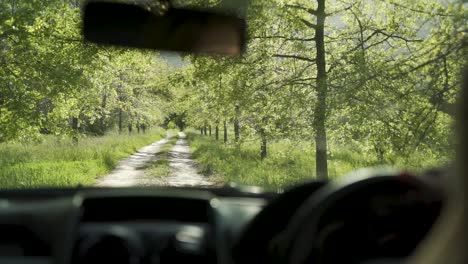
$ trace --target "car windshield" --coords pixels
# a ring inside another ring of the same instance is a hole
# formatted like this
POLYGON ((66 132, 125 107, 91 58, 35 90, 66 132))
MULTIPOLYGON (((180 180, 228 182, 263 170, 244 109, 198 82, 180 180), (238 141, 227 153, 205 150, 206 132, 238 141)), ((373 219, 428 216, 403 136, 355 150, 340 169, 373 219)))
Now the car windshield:
POLYGON ((71 187, 80 185, 110 187, 141 186, 222 186, 230 183, 262 187, 268 190, 279 190, 298 183, 315 179, 336 179, 356 169, 377 166, 388 166, 415 173, 432 168, 450 166, 454 153, 453 131, 456 99, 462 77, 462 69, 467 60, 467 5, 461 1, 441 0, 253 0, 246 6, 235 1, 176 1, 175 5, 208 8, 226 6, 246 20, 248 26, 246 52, 240 57, 202 56, 104 46, 83 41, 81 30, 83 0, 1 0, 0 5, 0 188, 71 187))

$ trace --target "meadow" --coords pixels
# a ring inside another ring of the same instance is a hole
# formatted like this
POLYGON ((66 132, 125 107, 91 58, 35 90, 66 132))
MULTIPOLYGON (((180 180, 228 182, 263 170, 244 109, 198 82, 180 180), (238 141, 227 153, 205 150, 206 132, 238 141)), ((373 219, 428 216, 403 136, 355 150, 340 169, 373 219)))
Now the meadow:
MULTIPOLYGON (((263 161, 259 157, 260 143, 254 140, 243 143, 239 146, 234 144, 225 144, 221 141, 217 141, 212 137, 199 135, 198 131, 192 130, 187 133, 194 158, 198 164, 200 173, 211 177, 215 176, 221 178, 226 182, 232 182, 243 185, 261 186, 269 190, 280 190, 295 184, 314 179, 315 171, 315 149, 310 142, 293 141, 285 139, 269 143, 269 156, 263 161)), ((392 167, 415 173, 419 173, 426 169, 434 167, 445 163, 445 160, 440 160, 426 153, 415 153, 408 157, 401 157, 395 156, 384 162, 378 160, 375 154, 356 145, 352 146, 332 146, 333 152, 329 153, 329 177, 333 180, 355 170, 368 167, 392 167)))
POLYGON ((66 187, 82 185, 86 186, 94 184, 97 178, 106 174, 113 169, 119 160, 132 154, 142 147, 158 140, 166 136, 166 132, 161 129, 153 129, 144 134, 133 133, 133 135, 113 133, 100 137, 83 137, 76 143, 69 139, 63 139, 55 137, 45 137, 41 143, 6 143, 0 144, 0 188, 62 187, 66 187))
MULTIPOLYGON (((153 129, 144 134, 120 134, 113 132, 101 137, 83 137, 76 143, 69 139, 47 136, 41 143, 0 143, 0 188, 19 188, 87 186, 93 185, 96 179, 110 172, 120 160, 132 154, 142 147, 152 143, 166 136, 166 131, 161 129, 153 129)), ((224 183, 234 182, 239 184, 260 186, 270 190, 280 190, 292 185, 313 179, 315 174, 315 162, 314 147, 310 142, 284 139, 271 142, 268 146, 268 157, 262 161, 259 155, 259 141, 250 140, 239 145, 215 140, 214 136, 200 136, 196 130, 188 130, 187 134, 192 152, 200 173, 224 183)), ((333 151, 329 153, 329 177, 333 180, 359 168, 381 166, 391 166, 418 173, 427 168, 443 165, 445 161, 427 153, 416 152, 408 157, 395 156, 384 162, 378 160, 375 154, 356 145, 341 146, 331 145, 333 151)), ((157 177, 167 177, 171 171, 167 160, 169 151, 173 146, 177 138, 175 137, 162 147, 157 160, 145 167, 145 173, 157 177)))

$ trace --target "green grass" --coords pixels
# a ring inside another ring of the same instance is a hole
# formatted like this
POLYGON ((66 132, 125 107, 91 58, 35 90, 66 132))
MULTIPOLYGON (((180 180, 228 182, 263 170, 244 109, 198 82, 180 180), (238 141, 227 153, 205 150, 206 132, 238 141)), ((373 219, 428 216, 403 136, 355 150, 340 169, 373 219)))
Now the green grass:
POLYGON ((135 152, 140 148, 164 137, 167 133, 160 129, 155 129, 143 134, 125 135, 111 134, 101 137, 91 137, 83 138, 76 144, 69 140, 62 140, 52 137, 46 138, 44 142, 37 144, 5 143, 0 145, 0 188, 60 187, 94 184, 96 178, 107 173, 114 168, 119 160, 128 156, 135 152))
POLYGON ((146 174, 152 177, 161 178, 170 176, 170 175, 172 171, 169 164, 169 154, 171 150, 175 144, 178 138, 179 137, 175 136, 169 140, 166 144, 161 147, 160 151, 157 155, 157 159, 153 162, 149 164, 149 165, 145 170, 145 174, 146 174))
POLYGON ((200 136, 190 131, 187 133, 193 155, 199 166, 199 172, 206 176, 219 178, 223 178, 225 182, 233 182, 245 185, 253 185, 260 186, 270 189, 275 189, 290 185, 296 182, 300 182, 312 176, 315 170, 313 156, 309 155, 302 155, 304 150, 309 146, 294 148, 290 147, 291 143, 286 141, 270 144, 269 149, 270 154, 268 158, 262 162, 259 155, 260 148, 258 144, 250 143, 243 144, 240 149, 234 146, 226 146, 220 142, 216 141, 212 138, 200 136))
MULTIPOLYGON (((240 148, 232 145, 225 145, 221 142, 214 141, 214 137, 201 136, 195 131, 187 131, 188 136, 195 160, 198 162, 200 173, 209 176, 215 176, 223 178, 225 182, 234 182, 239 184, 261 186, 267 189, 281 189, 287 186, 315 178, 315 159, 314 146, 309 142, 295 142, 288 140, 282 140, 268 144, 268 157, 264 161, 260 161, 260 144, 256 141, 243 143, 240 148)), ((330 148, 332 152, 329 156, 329 178, 335 179, 357 169, 368 167, 389 165, 418 172, 425 168, 440 165, 443 161, 439 160, 433 155, 426 153, 416 153, 406 158, 395 156, 387 163, 380 162, 372 152, 360 149, 358 145, 350 146, 332 146, 330 148)))

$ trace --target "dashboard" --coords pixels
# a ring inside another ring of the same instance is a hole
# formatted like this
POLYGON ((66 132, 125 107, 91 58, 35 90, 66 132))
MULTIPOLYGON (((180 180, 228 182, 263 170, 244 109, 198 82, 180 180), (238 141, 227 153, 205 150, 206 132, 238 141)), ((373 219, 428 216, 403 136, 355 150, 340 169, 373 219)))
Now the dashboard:
POLYGON ((345 259, 349 263, 358 263, 382 257, 404 257, 422 240, 435 221, 442 205, 443 195, 432 188, 425 188, 424 182, 415 177, 391 176, 373 177, 342 183, 315 181, 303 184, 281 193, 270 193, 237 189, 228 187, 215 189, 179 188, 148 188, 100 189, 92 188, 17 190, 0 191, 0 263, 26 263, 30 264, 67 263, 161 264, 170 263, 340 263, 345 259))
POLYGON ((132 263, 181 263, 189 261, 193 263, 226 263, 230 248, 246 223, 260 211, 274 194, 250 194, 226 190, 160 189, 127 188, 129 189, 71 189, 16 191, 3 191, 0 196, 0 263, 132 263), (223 192, 228 192, 235 196, 226 196, 223 192))

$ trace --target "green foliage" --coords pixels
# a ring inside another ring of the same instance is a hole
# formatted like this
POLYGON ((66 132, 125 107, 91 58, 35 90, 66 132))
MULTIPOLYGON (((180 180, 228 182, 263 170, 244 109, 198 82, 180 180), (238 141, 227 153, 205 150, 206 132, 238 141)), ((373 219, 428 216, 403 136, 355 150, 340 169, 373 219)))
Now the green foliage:
POLYGON ((170 95, 167 89, 165 74, 169 69, 165 61, 155 53, 108 48, 100 48, 82 41, 80 1, 69 0, 27 1, 18 1, 9 0, 0 2, 0 142, 15 140, 28 141, 39 138, 41 134, 68 135, 76 137, 80 134, 102 135, 113 127, 126 128, 131 125, 133 128, 159 125, 165 116, 164 112, 170 95))
MULTIPOLYGON (((199 172, 210 177, 216 176, 226 182, 232 182, 243 185, 261 186, 267 189, 274 190, 283 189, 294 184, 310 180, 315 173, 314 152, 309 142, 305 141, 278 140, 270 144, 270 155, 263 162, 258 155, 258 141, 243 143, 241 148, 234 145, 226 145, 207 137, 200 136, 193 130, 188 132, 188 136, 195 160, 199 163, 199 172)), ((442 160, 433 153, 416 153, 410 159, 394 156, 392 162, 381 162, 370 152, 357 144, 353 145, 340 146, 336 149, 332 146, 333 154, 329 156, 329 174, 332 179, 346 174, 354 170, 366 167, 371 167, 391 166, 408 170, 415 173, 419 173, 424 169, 439 165, 448 160, 442 160)))
MULTIPOLYGON (((429 1, 326 1, 325 48, 328 78, 326 91, 319 93, 316 57, 316 29, 318 1, 272 1, 256 0, 251 2, 247 18, 249 26, 248 53, 240 58, 212 58, 190 57, 191 67, 180 73, 188 89, 180 92, 178 111, 186 113, 189 125, 196 128, 221 127, 225 120, 230 127, 240 124, 240 142, 257 142, 256 153, 260 155, 260 136, 268 143, 283 139, 314 142, 320 123, 316 123, 319 103, 327 109, 325 120, 329 162, 348 146, 358 144, 361 151, 381 163, 399 164, 412 166, 416 160, 428 165, 423 159, 416 158, 426 155, 444 162, 453 158, 453 130, 454 104, 460 87, 461 71, 468 58, 466 50, 466 36, 468 13, 465 5, 457 2, 443 3, 437 0, 429 1)), ((315 162, 312 153, 310 162, 315 162)), ((316 144, 308 144, 312 149, 316 144)))
MULTIPOLYGON (((7 0, 0 2, 0 142, 8 142, 9 153, 4 157, 14 157, 13 152, 23 153, 18 142, 39 142, 49 135, 59 138, 72 138, 85 148, 90 135, 103 135, 112 130, 135 132, 162 124, 193 127, 218 129, 221 140, 223 124, 227 124, 229 130, 227 146, 205 141, 196 153, 207 171, 225 172, 227 179, 273 187, 315 176, 317 142, 327 143, 322 147, 329 163, 329 173, 333 178, 357 167, 387 164, 419 170, 423 166, 433 166, 450 160, 453 156, 453 108, 460 86, 460 72, 467 60, 466 38, 468 13, 465 5, 458 1, 420 0, 409 1, 399 0, 382 1, 376 0, 311 1, 307 0, 252 0, 247 11, 248 33, 247 54, 238 58, 184 56, 184 66, 176 69, 154 52, 102 47, 83 42, 80 33, 80 1, 70 0, 23 1, 7 0), (260 144, 268 151, 268 158, 260 162, 260 144), (201 151, 220 154, 223 159, 208 156, 201 151), (323 40, 316 36, 324 29, 323 40), (275 175, 269 167, 279 170, 275 175), (326 24, 318 25, 324 18, 326 24)), ((52 184, 57 181, 40 176, 60 167, 88 167, 90 177, 79 175, 83 180, 69 181, 87 183, 104 168, 112 167, 121 155, 112 149, 95 164, 88 159, 89 155, 77 156, 70 165, 42 161, 32 164, 28 159, 2 167, 2 175, 16 175, 21 166, 33 176, 31 180, 52 184)), ((233 1, 194 1, 175 1, 181 6, 218 7, 222 4, 236 8, 233 1)), ((20 185, 29 184, 25 175, 21 176, 5 176, 5 181, 20 185)), ((63 150, 50 148, 60 156, 71 157, 78 154, 63 155, 63 150)))
POLYGON ((82 138, 79 144, 75 144, 70 139, 60 140, 53 137, 47 138, 44 142, 36 144, 4 143, 0 144, 0 184, 1 188, 60 186, 92 185, 97 177, 106 174, 116 165, 119 160, 132 154, 142 147, 160 139, 166 135, 163 130, 155 129, 146 134, 130 135, 123 135, 111 134, 101 137, 90 137, 82 138))

